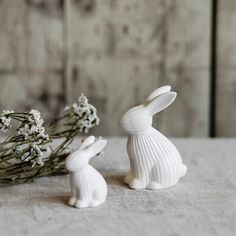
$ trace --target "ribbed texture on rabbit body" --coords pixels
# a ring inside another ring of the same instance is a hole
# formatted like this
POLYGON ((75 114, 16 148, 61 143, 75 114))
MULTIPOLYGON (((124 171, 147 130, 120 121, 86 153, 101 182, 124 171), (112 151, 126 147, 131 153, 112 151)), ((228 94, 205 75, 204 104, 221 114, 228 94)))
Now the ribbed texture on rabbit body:
POLYGON ((75 191, 77 199, 86 200, 92 199, 91 192, 92 190, 87 178, 86 177, 85 173, 82 173, 85 171, 80 171, 82 172, 72 172, 71 175, 71 189, 75 191))
MULTIPOLYGON (((140 185, 138 188, 147 188, 156 189, 167 188, 176 184, 181 176, 185 175, 186 171, 186 166, 182 162, 181 156, 175 146, 163 135, 159 132, 153 128, 151 128, 146 132, 139 135, 130 135, 128 139, 127 148, 130 160, 131 170, 131 174, 133 178, 137 179, 140 185)), ((136 188, 137 186, 132 187, 136 188)))
POLYGON ((70 172, 70 176, 71 186, 72 195, 75 195, 76 199, 82 200, 87 202, 87 206, 93 206, 90 204, 94 204, 94 201, 97 201, 97 204, 100 204, 104 202, 106 198, 107 192, 107 187, 106 183, 104 179, 98 171, 91 166, 90 165, 77 172, 70 172))

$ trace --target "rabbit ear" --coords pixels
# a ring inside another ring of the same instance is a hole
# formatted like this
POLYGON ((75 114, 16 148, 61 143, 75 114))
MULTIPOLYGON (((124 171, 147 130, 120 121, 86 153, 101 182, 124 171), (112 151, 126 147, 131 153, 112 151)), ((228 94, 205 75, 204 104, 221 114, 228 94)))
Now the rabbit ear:
POLYGON ((160 95, 165 93, 170 92, 171 88, 171 86, 167 85, 165 86, 163 86, 153 91, 146 100, 149 101, 151 101, 158 96, 160 96, 160 95))
POLYGON ((96 141, 88 147, 86 149, 90 154, 91 158, 92 157, 96 155, 101 152, 104 148, 106 146, 107 142, 106 140, 99 140, 97 141, 96 141))
POLYGON ((162 94, 150 101, 146 106, 151 115, 153 115, 161 111, 170 105, 175 99, 177 95, 177 93, 173 92, 169 92, 162 94))
POLYGON ((81 150, 89 146, 95 142, 95 136, 94 136, 90 135, 92 136, 87 137, 82 143, 79 149, 80 150, 81 150))

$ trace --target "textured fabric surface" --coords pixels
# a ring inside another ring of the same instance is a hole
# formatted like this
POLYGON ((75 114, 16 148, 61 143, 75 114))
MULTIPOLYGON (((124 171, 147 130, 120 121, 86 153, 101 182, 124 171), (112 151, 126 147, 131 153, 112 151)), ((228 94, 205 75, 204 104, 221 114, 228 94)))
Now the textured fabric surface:
POLYGON ((126 140, 122 138, 109 138, 107 147, 103 157, 94 158, 92 163, 104 176, 108 184, 108 194, 107 201, 99 208, 77 209, 67 206, 67 201, 70 194, 69 183, 69 176, 42 178, 31 184, 1 187, 0 192, 0 235, 77 235, 81 236, 86 235, 141 235, 159 235, 163 236, 196 235, 202 236, 207 235, 236 235, 236 157, 235 152, 236 140, 182 139, 173 139, 174 142, 181 152, 184 163, 188 166, 188 173, 175 187, 161 191, 141 190, 137 191, 129 189, 123 182, 123 178, 129 167, 128 157, 125 151, 126 140))

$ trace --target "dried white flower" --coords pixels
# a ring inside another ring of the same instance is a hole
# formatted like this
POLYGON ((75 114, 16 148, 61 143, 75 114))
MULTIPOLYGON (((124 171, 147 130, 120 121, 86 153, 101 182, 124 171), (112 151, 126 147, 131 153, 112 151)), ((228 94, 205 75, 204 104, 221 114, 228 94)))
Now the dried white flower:
POLYGON ((15 112, 14 111, 4 110, 3 111, 0 117, 0 129, 4 132, 6 132, 10 127, 11 129, 12 124, 11 126, 11 117, 8 115, 15 112))
POLYGON ((38 132, 37 137, 44 140, 49 140, 49 136, 50 135, 46 134, 45 128, 44 127, 40 127, 42 128, 37 131, 38 132))
POLYGON ((27 124, 26 123, 23 127, 19 128, 18 133, 19 135, 23 135, 24 139, 27 140, 29 136, 29 125, 27 124))
POLYGON ((89 104, 88 99, 82 94, 76 103, 66 107, 63 115, 57 119, 49 126, 50 136, 46 133, 43 120, 39 111, 33 109, 29 112, 22 112, 4 111, 0 116, 0 130, 5 131, 11 127, 12 119, 17 126, 18 124, 17 132, 14 132, 7 137, 3 143, 0 143, 0 156, 4 161, 2 166, 7 166, 6 171, 4 171, 4 177, 0 179, 0 181, 7 182, 21 183, 26 182, 40 176, 48 176, 48 175, 65 173, 65 169, 63 167, 65 154, 66 156, 73 151, 69 146, 78 133, 87 133, 89 129, 99 124, 99 120, 96 109, 93 105, 89 104), (67 142, 59 142, 57 148, 50 147, 50 141, 55 138, 62 138, 63 141, 66 137, 67 142), (40 168, 43 164, 47 168, 40 168), (27 167, 32 168, 30 171, 27 167), (7 168, 11 166, 15 168, 7 168), (36 165, 37 169, 34 168, 36 165))
POLYGON ((33 161, 40 165, 43 165, 43 158, 42 158, 44 153, 43 152, 40 147, 41 146, 39 146, 35 143, 34 142, 31 146, 30 151, 30 155, 32 159, 36 159, 35 158, 37 159, 33 161))
POLYGON ((19 135, 23 135, 24 139, 27 140, 28 138, 32 138, 32 137, 44 140, 49 140, 49 137, 47 133, 46 135, 45 127, 44 129, 43 124, 44 122, 40 112, 36 110, 30 110, 32 111, 28 114, 27 115, 27 120, 23 125, 23 126, 19 128, 18 133, 19 135))
POLYGON ((76 109, 77 107, 77 103, 73 103, 72 106, 73 109, 76 109))
POLYGON ((88 104, 88 100, 86 96, 85 96, 83 92, 80 97, 78 99, 79 104, 82 106, 87 106, 88 104))
POLYGON ((83 94, 78 98, 78 103, 74 103, 70 106, 65 108, 65 111, 69 113, 76 124, 78 128, 81 133, 87 133, 89 129, 99 124, 99 117, 98 119, 96 108, 92 105, 88 103, 88 101, 87 97, 83 94))
POLYGON ((14 148, 13 151, 17 156, 20 156, 22 154, 23 150, 24 149, 20 146, 18 146, 14 148))
POLYGON ((3 110, 2 115, 8 115, 14 113, 14 111, 12 110, 3 110))
POLYGON ((29 155, 25 161, 31 161, 33 163, 33 167, 36 164, 40 166, 42 166, 44 164, 45 152, 46 154, 48 150, 47 146, 44 146, 37 143, 32 143, 30 146, 29 155))
POLYGON ((42 126, 44 122, 42 116, 41 118, 41 113, 37 110, 31 110, 29 117, 29 122, 30 120, 33 124, 34 122, 36 126, 40 127, 42 126))

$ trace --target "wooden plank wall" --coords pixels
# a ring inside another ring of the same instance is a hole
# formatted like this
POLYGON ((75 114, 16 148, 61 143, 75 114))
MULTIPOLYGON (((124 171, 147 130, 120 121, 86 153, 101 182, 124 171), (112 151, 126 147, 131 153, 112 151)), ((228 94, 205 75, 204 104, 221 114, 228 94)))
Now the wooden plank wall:
POLYGON ((56 115, 64 103, 63 80, 63 18, 62 5, 59 4, 59 1, 32 1, 2 0, 0 3, 0 92, 0 109, 28 110, 34 107, 42 111, 46 119, 56 115))
MULTIPOLYGON (((168 135, 185 137, 194 136, 209 136, 210 79, 211 27, 212 4, 211 0, 99 0, 0 0, 0 109, 5 108, 19 110, 29 109, 33 107, 43 111, 44 117, 48 120, 57 115, 59 111, 65 104, 75 100, 83 92, 88 96, 92 103, 96 104, 101 120, 101 125, 94 133, 101 135, 122 135, 117 122, 123 111, 147 97, 150 91, 161 85, 170 84, 179 95, 174 105, 156 117, 154 121, 157 127, 168 135)), ((235 61, 234 51, 230 49, 234 44, 234 32, 227 26, 236 24, 234 13, 236 5, 234 0, 219 1, 219 41, 219 62, 217 84, 217 134, 227 136, 236 134, 236 129, 230 128, 235 116, 230 116, 231 108, 225 104, 235 101, 233 85, 236 81, 233 68, 235 61), (225 115, 230 118, 230 122, 226 121, 225 115), (223 78, 227 78, 228 84, 223 78)))
POLYGON ((236 136, 236 111, 235 107, 236 103, 236 0, 218 0, 218 28, 217 35, 218 33, 217 48, 217 91, 216 98, 217 96, 216 123, 216 136, 236 136))

